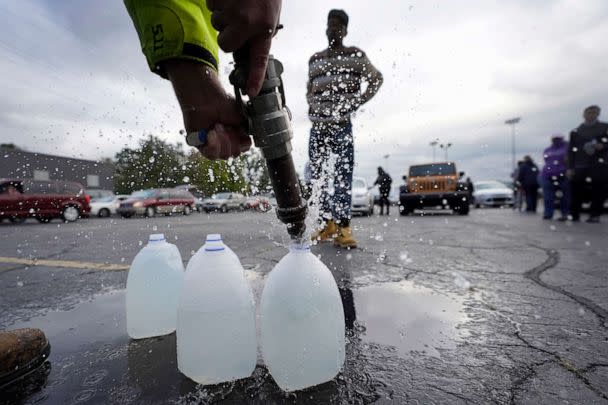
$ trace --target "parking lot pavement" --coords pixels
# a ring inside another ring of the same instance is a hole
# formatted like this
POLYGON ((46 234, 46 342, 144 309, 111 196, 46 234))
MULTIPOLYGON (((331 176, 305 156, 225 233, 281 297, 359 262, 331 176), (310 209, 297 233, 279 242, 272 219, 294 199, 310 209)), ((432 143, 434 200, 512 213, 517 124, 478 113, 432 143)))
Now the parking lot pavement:
POLYGON ((124 319, 124 290, 128 265, 151 233, 162 232, 177 245, 185 262, 201 245, 206 233, 220 233, 241 259, 258 301, 266 274, 286 252, 287 241, 284 229, 271 213, 238 213, 131 219, 90 219, 68 224, 50 223, 0 224, 0 327, 42 326, 53 344, 49 365, 2 395, 0 400, 51 403, 164 403, 181 399, 182 403, 235 402, 274 403, 368 403, 372 402, 527 403, 608 403, 608 251, 608 226, 549 222, 533 216, 497 209, 473 210, 468 217, 436 213, 423 216, 357 218, 352 221, 361 249, 341 251, 326 243, 312 249, 332 271, 339 285, 345 311, 347 330, 347 358, 344 370, 334 381, 291 395, 281 394, 260 361, 252 377, 235 383, 206 387, 197 386, 176 371, 174 335, 134 342, 127 338, 124 319))

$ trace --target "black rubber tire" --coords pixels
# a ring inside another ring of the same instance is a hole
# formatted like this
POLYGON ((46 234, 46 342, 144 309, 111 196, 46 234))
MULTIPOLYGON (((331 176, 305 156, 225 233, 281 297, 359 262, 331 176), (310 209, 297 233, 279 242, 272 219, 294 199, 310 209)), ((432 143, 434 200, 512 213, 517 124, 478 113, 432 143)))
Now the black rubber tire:
POLYGON ((455 208, 454 211, 459 215, 464 216, 469 214, 469 205, 467 204, 465 204, 455 208))
POLYGON ((183 215, 187 216, 191 214, 192 210, 192 209, 189 205, 185 205, 183 209, 183 215))
POLYGON ((10 222, 14 224, 19 224, 25 222, 26 218, 18 217, 13 217, 9 218, 10 222))
POLYGON ((40 223, 48 223, 50 222, 52 218, 46 217, 36 217, 36 220, 40 223))
POLYGON ((145 211, 145 216, 149 218, 151 218, 155 216, 156 215, 156 211, 155 208, 150 206, 151 207, 147 207, 145 211))
POLYGON ((221 213, 227 213, 228 210, 226 205, 222 205, 220 209, 221 213))
POLYGON ((98 217, 102 218, 109 217, 111 214, 110 210, 106 208, 101 208, 98 213, 98 217))

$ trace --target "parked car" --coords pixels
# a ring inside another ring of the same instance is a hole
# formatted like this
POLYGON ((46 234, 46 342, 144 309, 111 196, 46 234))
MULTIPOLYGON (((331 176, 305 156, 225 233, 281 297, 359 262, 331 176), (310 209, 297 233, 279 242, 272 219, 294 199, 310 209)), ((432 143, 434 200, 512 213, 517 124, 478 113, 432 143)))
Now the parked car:
MULTIPOLYGON (((399 202, 400 188, 403 185, 392 185, 391 188, 389 195, 389 203, 392 205, 398 205, 399 202)), ((376 188, 375 191, 372 192, 374 201, 374 205, 380 205, 380 197, 379 192, 376 188)))
POLYGON ((270 192, 265 194, 261 195, 269 201, 271 208, 273 207, 277 207, 278 206, 277 202, 276 197, 274 194, 274 192, 270 192))
POLYGON ((29 217, 35 218, 42 223, 48 222, 54 218, 60 218, 67 222, 72 222, 82 217, 88 217, 90 210, 90 197, 85 194, 83 186, 79 183, 62 181, 42 181, 26 179, 0 179, 0 220, 6 218, 15 223, 22 222, 29 217))
POLYGON ((153 217, 157 214, 162 214, 169 215, 175 213, 182 213, 188 216, 192 211, 195 204, 195 199, 191 193, 182 189, 149 189, 137 191, 131 194, 128 199, 122 202, 117 210, 122 217, 127 218, 136 215, 143 215, 147 217, 153 217))
POLYGON ((203 210, 206 212, 215 211, 219 211, 223 213, 227 212, 231 210, 239 210, 241 211, 245 209, 246 198, 242 194, 231 192, 222 192, 213 195, 209 198, 203 200, 203 210))
POLYGON ((406 187, 400 187, 400 215, 408 215, 416 209, 423 209, 427 207, 444 208, 450 208, 455 213, 461 215, 469 215, 470 195, 466 188, 466 183, 461 181, 465 172, 458 172, 454 162, 443 162, 441 163, 433 163, 413 165, 409 168, 409 176, 403 178, 407 181, 406 187))
POLYGON ((91 199, 92 202, 103 198, 111 197, 115 195, 113 191, 109 190, 97 189, 86 189, 84 193, 88 195, 92 198, 91 199))
POLYGON ((103 198, 92 199, 90 205, 91 210, 90 213, 93 216, 104 217, 108 217, 116 214, 121 202, 122 202, 128 199, 130 195, 110 195, 112 196, 101 197, 103 198))
POLYGON ((269 199, 263 196, 251 196, 246 198, 245 205, 245 209, 252 210, 263 212, 267 211, 272 207, 271 203, 269 199))
POLYGON ((203 212, 203 207, 204 193, 197 188, 196 186, 189 184, 185 184, 183 185, 179 185, 175 187, 175 189, 184 190, 188 191, 189 192, 193 195, 195 199, 195 203, 194 208, 197 212, 203 212))
POLYGON ((514 202, 514 196, 513 189, 509 187, 502 182, 498 181, 480 181, 474 183, 473 202, 476 208, 485 207, 513 206, 514 202))
POLYGON ((351 211, 354 213, 360 213, 367 216, 372 215, 374 210, 374 198, 371 192, 366 180, 361 177, 354 177, 352 183, 352 200, 351 211))

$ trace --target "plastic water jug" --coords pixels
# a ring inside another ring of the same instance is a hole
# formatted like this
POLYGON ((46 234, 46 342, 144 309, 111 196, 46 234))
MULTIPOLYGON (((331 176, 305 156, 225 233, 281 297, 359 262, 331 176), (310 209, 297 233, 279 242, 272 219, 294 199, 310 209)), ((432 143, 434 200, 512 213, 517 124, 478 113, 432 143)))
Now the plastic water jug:
POLYGON ((126 310, 127 332, 131 338, 137 339, 163 335, 176 331, 176 317, 179 293, 184 275, 184 268, 179 251, 175 245, 166 242, 163 234, 151 234, 147 245, 137 254, 132 263, 128 274, 126 298, 126 310))
POLYGON ((237 256, 222 241, 220 235, 212 234, 207 236, 207 241, 188 263, 178 308, 177 333, 177 357, 179 370, 194 381, 203 384, 214 384, 249 377, 255 368, 257 357, 257 347, 255 323, 255 309, 253 295, 244 274, 244 270, 237 256))
POLYGON ((274 268, 268 276, 261 298, 261 342, 264 361, 275 381, 285 391, 297 390, 323 383, 333 379, 343 365, 345 357, 345 327, 343 306, 336 283, 329 269, 315 256, 311 253, 309 246, 293 245, 288 253, 274 268))

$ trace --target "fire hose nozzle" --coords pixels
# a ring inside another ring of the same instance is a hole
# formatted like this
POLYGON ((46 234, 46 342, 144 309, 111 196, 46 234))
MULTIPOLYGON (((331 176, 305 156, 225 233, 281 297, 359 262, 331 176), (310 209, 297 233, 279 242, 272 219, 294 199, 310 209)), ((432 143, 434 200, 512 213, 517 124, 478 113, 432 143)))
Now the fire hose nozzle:
POLYGON ((247 118, 248 133, 252 136, 255 146, 260 149, 265 159, 278 206, 276 211, 279 219, 287 225, 288 232, 293 239, 301 239, 306 231, 304 222, 307 214, 307 205, 301 194, 300 186, 291 154, 292 149, 291 140, 292 136, 291 119, 291 114, 285 103, 285 96, 282 78, 283 67, 280 61, 269 55, 267 71, 260 93, 256 96, 251 98, 245 103, 242 98, 246 91, 247 67, 235 53, 235 68, 230 75, 230 81, 234 88, 237 101, 241 106, 247 118))

